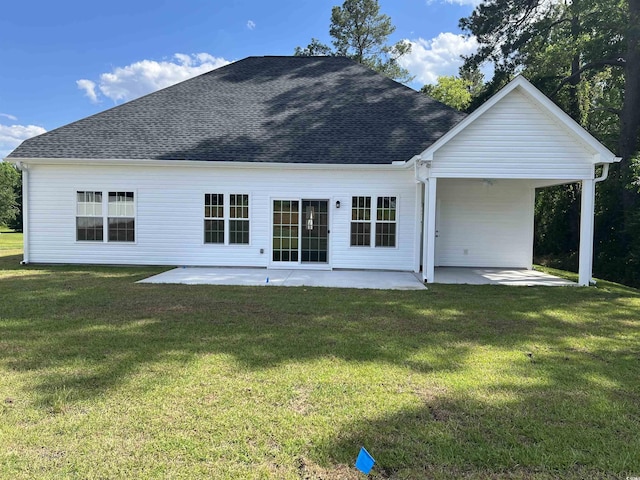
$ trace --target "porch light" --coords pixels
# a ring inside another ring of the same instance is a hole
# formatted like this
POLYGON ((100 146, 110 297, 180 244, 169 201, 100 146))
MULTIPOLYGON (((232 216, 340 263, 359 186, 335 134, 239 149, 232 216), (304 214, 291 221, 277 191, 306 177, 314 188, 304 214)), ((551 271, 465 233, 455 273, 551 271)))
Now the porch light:
POLYGON ((338 209, 339 209, 341 204, 339 200, 337 200, 335 205, 337 210, 338 209))

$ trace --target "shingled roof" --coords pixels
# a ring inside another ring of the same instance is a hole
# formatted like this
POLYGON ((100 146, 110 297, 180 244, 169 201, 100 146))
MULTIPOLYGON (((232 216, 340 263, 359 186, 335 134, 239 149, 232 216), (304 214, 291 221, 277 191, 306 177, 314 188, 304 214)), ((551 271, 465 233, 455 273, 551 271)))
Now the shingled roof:
POLYGON ((393 161, 405 161, 424 150, 465 116, 461 113, 346 58, 336 57, 250 57, 24 141, 8 158, 133 159, 350 164, 387 164, 393 161))

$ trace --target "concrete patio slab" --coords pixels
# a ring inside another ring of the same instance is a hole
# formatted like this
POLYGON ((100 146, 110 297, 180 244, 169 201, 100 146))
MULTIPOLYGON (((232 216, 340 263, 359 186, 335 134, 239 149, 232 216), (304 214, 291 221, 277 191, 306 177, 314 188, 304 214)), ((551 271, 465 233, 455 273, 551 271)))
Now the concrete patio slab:
POLYGON ((372 289, 413 290, 426 290, 425 286, 415 274, 408 272, 376 271, 326 270, 291 270, 247 268, 187 267, 170 270, 143 280, 137 283, 151 283, 229 285, 252 286, 303 286, 372 289))
POLYGON ((577 286, 576 283, 539 271, 523 269, 472 268, 452 267, 441 267, 435 269, 435 283, 448 284, 472 284, 476 285, 487 284, 493 284, 519 286, 577 286))
MULTIPOLYGON (((305 270, 249 268, 189 267, 181 267, 139 281, 139 283, 147 283, 229 285, 250 286, 305 286, 366 289, 423 290, 427 288, 415 274, 408 272, 349 270, 305 270)), ((435 283, 446 284, 466 284, 477 285, 492 284, 518 286, 576 286, 576 283, 538 271, 523 269, 441 267, 435 269, 435 283)))

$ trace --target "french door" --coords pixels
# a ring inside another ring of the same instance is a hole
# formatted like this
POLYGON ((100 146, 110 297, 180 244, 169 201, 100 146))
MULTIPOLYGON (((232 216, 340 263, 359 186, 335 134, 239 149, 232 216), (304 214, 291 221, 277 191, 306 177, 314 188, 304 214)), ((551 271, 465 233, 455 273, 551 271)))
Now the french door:
POLYGON ((301 200, 273 200, 273 224, 272 247, 272 262, 280 264, 328 264, 328 237, 329 233, 328 200, 303 199, 301 200))

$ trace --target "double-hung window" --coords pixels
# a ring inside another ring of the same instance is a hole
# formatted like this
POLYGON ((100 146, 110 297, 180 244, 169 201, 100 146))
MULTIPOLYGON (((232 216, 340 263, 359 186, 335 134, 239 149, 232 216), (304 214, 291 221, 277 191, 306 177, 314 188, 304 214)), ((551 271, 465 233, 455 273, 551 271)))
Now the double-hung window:
POLYGON ((373 197, 375 200, 375 215, 372 215, 372 197, 368 196, 352 196, 351 233, 350 246, 395 247, 397 230, 396 226, 397 220, 397 214, 396 210, 397 200, 396 196, 389 196, 373 197))
POLYGON ((386 196, 377 198, 377 208, 375 232, 375 243, 376 247, 396 247, 396 197, 386 196))
POLYGON ((103 221, 102 198, 102 192, 88 191, 77 191, 76 212, 76 241, 103 241, 104 230, 103 221))
POLYGON ((107 192, 106 197, 103 191, 76 191, 76 241, 83 241, 110 242, 135 242, 135 213, 134 192, 107 192), (107 231, 105 236, 105 226, 107 231))
POLYGON ((227 194, 214 193, 212 194, 205 194, 204 243, 217 244, 249 244, 250 234, 249 205, 249 194, 227 194), (229 205, 228 210, 225 204, 229 205), (228 231, 228 235, 224 234, 228 231))
POLYGON ((351 233, 351 246, 370 246, 371 242, 371 197, 363 196, 359 196, 355 197, 352 197, 352 210, 351 233))
POLYGON ((230 204, 229 227, 229 244, 249 244, 249 196, 246 194, 231 194, 229 204, 230 204))
POLYGON ((108 197, 108 242, 135 242, 135 217, 134 192, 109 192, 108 197))
POLYGON ((205 202, 204 239, 205 243, 215 243, 224 244, 224 195, 220 194, 205 194, 205 202))

